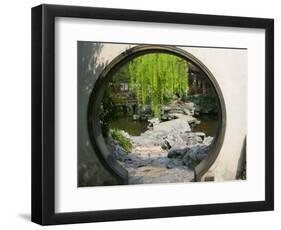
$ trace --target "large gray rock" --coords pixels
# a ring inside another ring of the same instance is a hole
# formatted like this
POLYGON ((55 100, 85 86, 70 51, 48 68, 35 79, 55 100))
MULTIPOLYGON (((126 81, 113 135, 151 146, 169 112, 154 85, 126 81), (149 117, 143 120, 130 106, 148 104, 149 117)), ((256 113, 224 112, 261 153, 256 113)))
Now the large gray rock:
POLYGON ((202 161, 208 154, 209 150, 209 146, 203 145, 197 145, 190 148, 190 149, 185 156, 188 156, 194 160, 198 161, 202 161))
POLYGON ((186 117, 187 120, 190 125, 196 125, 200 124, 200 121, 196 118, 192 116, 191 117, 190 115, 186 117))
POLYGON ((183 163, 190 168, 193 168, 198 164, 206 157, 207 157, 209 150, 209 146, 203 145, 197 145, 192 147, 186 152, 186 153, 182 159, 183 163))
POLYGON ((149 122, 148 126, 150 127, 154 127, 154 126, 159 124, 160 122, 159 118, 151 118, 153 119, 148 119, 148 124, 149 122))
POLYGON ((172 132, 181 133, 190 132, 191 130, 190 125, 189 127, 188 121, 182 118, 178 118, 180 119, 175 119, 173 120, 160 123, 154 126, 153 130, 156 131, 160 131, 169 132, 167 133, 172 132))
MULTIPOLYGON (((195 139, 199 137, 202 143, 202 139, 200 136, 196 136, 196 133, 190 133, 189 140, 189 142, 185 143, 188 145, 174 145, 169 151, 167 157, 169 158, 176 159, 180 159, 183 163, 185 165, 191 169, 192 169, 197 165, 208 155, 209 151, 209 145, 201 144, 195 139), (193 145, 189 145, 191 140, 195 142, 191 144, 193 145)), ((169 164, 172 165, 171 161, 169 164)))
POLYGON ((188 132, 190 133, 185 133, 180 135, 180 136, 185 143, 185 145, 190 146, 191 146, 202 143, 205 137, 205 133, 201 132, 188 132))
POLYGON ((167 157, 170 158, 183 158, 185 155, 190 149, 191 148, 184 146, 186 147, 182 146, 175 146, 171 148, 168 153, 167 157))
POLYGON ((191 110, 194 110, 195 108, 195 104, 192 102, 188 102, 183 104, 183 108, 191 110))
POLYGON ((203 140, 205 139, 206 135, 204 132, 195 132, 194 134, 197 136, 201 137, 203 140))
POLYGON ((205 138, 204 139, 203 144, 206 145, 210 145, 213 141, 214 138, 210 136, 209 136, 205 138))
MULTIPOLYGON (((186 132, 188 133, 180 134, 179 137, 173 135, 174 134, 169 134, 167 139, 165 143, 169 150, 168 155, 169 158, 178 157, 182 157, 193 147, 198 148, 195 146, 201 145, 205 139, 205 133, 201 132, 186 132), (176 138, 181 141, 176 142, 176 138)), ((210 137, 204 142, 209 144, 210 137)))
POLYGON ((165 149, 169 149, 175 145, 185 145, 185 143, 182 139, 180 135, 180 134, 184 134, 189 132, 192 130, 191 129, 187 121, 184 116, 184 118, 180 118, 165 122, 163 122, 159 123, 155 122, 152 130, 148 130, 139 136, 133 136, 130 138, 134 144, 141 146, 146 145, 159 145, 163 147, 165 149))
POLYGON ((162 147, 162 148, 167 149, 169 149, 176 145, 179 145, 184 146, 185 144, 184 140, 181 137, 181 135, 175 132, 170 132, 172 133, 167 134, 167 136, 163 137, 164 141, 162 147))
POLYGON ((185 114, 188 115, 189 115, 193 116, 195 112, 195 104, 192 102, 187 102, 189 103, 184 103, 182 106, 182 108, 185 114))
POLYGON ((140 136, 131 136, 131 140, 134 144, 136 146, 160 146, 162 145, 164 140, 163 137, 167 134, 163 132, 152 132, 149 130, 148 130, 140 136))

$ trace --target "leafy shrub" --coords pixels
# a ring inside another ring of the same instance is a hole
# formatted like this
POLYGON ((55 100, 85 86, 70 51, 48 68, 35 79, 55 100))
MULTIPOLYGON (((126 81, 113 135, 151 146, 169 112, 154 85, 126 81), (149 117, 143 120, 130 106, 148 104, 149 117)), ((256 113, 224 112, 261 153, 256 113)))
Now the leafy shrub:
POLYGON ((110 90, 106 90, 103 97, 101 109, 99 114, 101 127, 102 131, 104 137, 108 137, 109 131, 109 126, 110 122, 114 120, 118 117, 117 110, 115 104, 113 100, 113 96, 111 91, 110 90))
POLYGON ((133 147, 132 143, 130 141, 127 137, 125 137, 121 131, 122 130, 116 129, 110 129, 110 132, 111 136, 117 143, 119 145, 124 149, 127 154, 131 152, 133 147))

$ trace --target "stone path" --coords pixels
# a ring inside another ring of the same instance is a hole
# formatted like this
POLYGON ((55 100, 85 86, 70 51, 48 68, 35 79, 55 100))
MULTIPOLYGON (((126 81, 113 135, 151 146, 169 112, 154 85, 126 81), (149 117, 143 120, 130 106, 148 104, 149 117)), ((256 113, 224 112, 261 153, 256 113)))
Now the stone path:
POLYGON ((115 151, 116 153, 117 159, 120 163, 129 173, 129 184, 140 184, 190 182, 194 179, 194 167, 203 159, 208 155, 208 147, 212 141, 213 137, 206 137, 205 133, 197 132, 192 132, 191 125, 199 122, 197 119, 190 115, 179 113, 172 113, 173 119, 168 121, 160 122, 155 118, 151 120, 153 124, 151 130, 147 130, 139 136, 131 136, 127 133, 123 132, 123 135, 130 139, 134 147, 131 153, 127 154, 123 151, 115 151))
POLYGON ((190 182, 194 178, 194 174, 193 170, 190 170, 187 166, 183 165, 181 161, 177 161, 173 159, 167 157, 167 151, 163 150, 160 146, 155 146, 146 146, 145 147, 139 146, 135 147, 130 155, 126 155, 120 163, 128 170, 129 174, 129 184, 140 184, 163 183, 190 182))
POLYGON ((162 147, 166 137, 167 138, 172 134, 178 135, 181 133, 190 132, 190 128, 186 120, 177 119, 175 120, 161 123, 155 126, 153 130, 148 130, 140 136, 130 136, 130 139, 134 146, 134 147, 131 153, 127 155, 119 156, 119 162, 129 171, 129 184, 140 184, 163 183, 191 182, 194 178, 194 171, 186 166, 183 161, 176 158, 168 158, 168 150, 164 150, 162 147))

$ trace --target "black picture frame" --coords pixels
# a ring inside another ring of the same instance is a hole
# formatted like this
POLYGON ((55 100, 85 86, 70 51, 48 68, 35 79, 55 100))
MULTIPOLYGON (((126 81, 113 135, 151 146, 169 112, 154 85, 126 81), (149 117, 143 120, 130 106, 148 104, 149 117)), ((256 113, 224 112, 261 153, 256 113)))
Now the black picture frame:
POLYGON ((118 9, 85 7, 52 5, 41 5, 32 8, 32 211, 32 221, 42 225, 64 224, 90 222, 125 220, 136 219, 187 216, 258 211, 274 210, 274 20, 270 19, 192 14, 118 9), (195 205, 114 210, 61 213, 55 213, 55 86, 55 38, 55 17, 63 17, 97 19, 119 20, 145 22, 202 25, 265 29, 265 125, 265 194, 265 201, 195 205))

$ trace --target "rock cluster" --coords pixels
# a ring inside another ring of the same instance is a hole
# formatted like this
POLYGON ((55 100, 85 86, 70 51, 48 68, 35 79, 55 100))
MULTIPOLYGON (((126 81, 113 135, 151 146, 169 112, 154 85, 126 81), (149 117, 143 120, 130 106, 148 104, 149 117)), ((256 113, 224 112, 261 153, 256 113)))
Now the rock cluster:
POLYGON ((194 114, 195 108, 193 103, 177 104, 166 106, 165 111, 166 109, 165 115, 172 117, 166 121, 161 120, 157 118, 153 118, 149 120, 149 125, 150 129, 146 131, 139 136, 131 136, 124 131, 123 135, 130 139, 134 147, 130 154, 126 154, 119 145, 114 144, 110 146, 120 164, 128 170, 129 174, 129 183, 132 184, 147 183, 180 182, 191 181, 194 176, 194 167, 208 155, 209 149, 213 139, 212 137, 206 137, 205 133, 201 132, 192 132, 192 125, 200 122, 191 115, 194 114))
POLYGON ((153 118, 152 115, 152 110, 150 105, 144 105, 137 109, 138 113, 133 115, 133 119, 135 120, 139 119, 143 120, 147 120, 149 123, 149 127, 152 127, 155 123, 159 123, 162 121, 167 121, 172 120, 177 118, 181 115, 186 115, 188 116, 190 120, 190 124, 198 124, 200 123, 194 116, 196 112, 196 108, 198 108, 196 104, 192 102, 183 102, 179 99, 175 99, 167 105, 162 106, 161 109, 161 115, 160 119, 158 118, 153 118))
POLYGON ((172 148, 168 153, 168 158, 171 158, 176 159, 179 161, 180 161, 189 168, 192 169, 202 161, 208 154, 209 150, 209 145, 199 144, 190 147, 186 147, 182 149, 174 149, 172 148))

